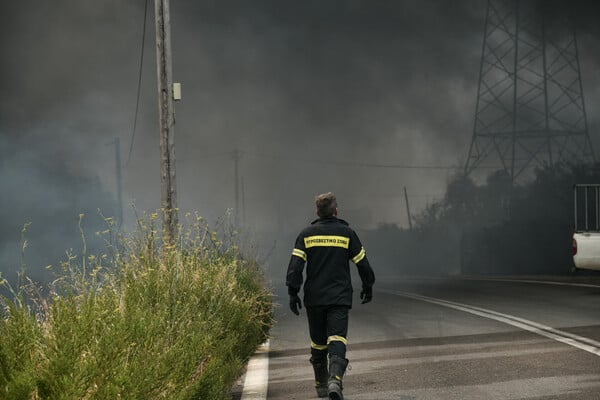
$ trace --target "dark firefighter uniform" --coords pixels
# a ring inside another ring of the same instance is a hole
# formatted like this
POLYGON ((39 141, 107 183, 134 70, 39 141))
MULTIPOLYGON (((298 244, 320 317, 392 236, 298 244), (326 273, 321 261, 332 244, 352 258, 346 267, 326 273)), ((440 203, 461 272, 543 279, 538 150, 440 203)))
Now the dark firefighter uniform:
POLYGON ((304 301, 307 312, 311 342, 311 363, 326 363, 328 352, 330 357, 335 356, 344 361, 342 372, 347 364, 345 357, 347 340, 348 312, 352 305, 352 288, 349 261, 353 261, 357 266, 364 290, 368 289, 369 293, 375 280, 374 273, 367 259, 365 250, 355 232, 349 227, 348 223, 334 216, 318 218, 301 232, 296 240, 288 268, 286 283, 290 296, 297 295, 303 283, 303 270, 306 263, 306 279, 304 283, 304 301))

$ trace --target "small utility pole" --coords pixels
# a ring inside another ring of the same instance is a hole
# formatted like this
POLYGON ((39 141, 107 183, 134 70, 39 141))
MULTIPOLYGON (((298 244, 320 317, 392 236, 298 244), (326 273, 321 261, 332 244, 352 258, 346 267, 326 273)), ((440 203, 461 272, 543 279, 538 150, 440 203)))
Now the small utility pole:
POLYGON ((241 222, 243 227, 247 226, 246 225, 246 204, 245 191, 244 178, 242 175, 241 180, 241 199, 242 207, 241 205, 242 217, 241 222))
POLYGON ((157 72, 159 107, 160 138, 161 205, 163 216, 163 233, 171 242, 176 236, 176 231, 178 222, 177 213, 176 181, 175 176, 174 125, 173 90, 172 72, 169 0, 155 0, 156 41, 157 51, 157 72))
POLYGON ((123 213, 122 190, 122 176, 121 163, 120 142, 120 138, 116 136, 114 140, 115 148, 116 177, 117 193, 117 208, 118 206, 117 215, 117 226, 120 227, 123 221, 123 213))
POLYGON ((236 149, 233 154, 234 162, 234 191, 235 199, 234 220, 235 226, 239 228, 240 202, 240 191, 239 168, 239 163, 241 156, 241 152, 236 149))
POLYGON ((412 221, 410 212, 408 196, 406 187, 404 187, 404 191, 406 206, 408 221, 409 225, 409 229, 412 230, 412 221))

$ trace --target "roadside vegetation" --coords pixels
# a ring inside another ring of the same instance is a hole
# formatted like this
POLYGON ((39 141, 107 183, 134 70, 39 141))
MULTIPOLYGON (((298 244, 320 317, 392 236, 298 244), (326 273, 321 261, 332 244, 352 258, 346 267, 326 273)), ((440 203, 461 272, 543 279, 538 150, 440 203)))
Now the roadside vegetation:
POLYGON ((5 279, 0 279, 10 294, 2 297, 2 313, 0 321, 0 398, 7 400, 43 399, 62 400, 89 399, 202 399, 211 400, 228 399, 231 386, 240 375, 247 359, 266 338, 272 322, 272 298, 264 283, 262 269, 255 259, 242 255, 234 230, 211 231, 201 218, 194 216, 190 227, 183 230, 174 245, 164 244, 155 225, 157 214, 139 219, 137 232, 114 239, 112 228, 102 233, 107 239, 107 252, 95 255, 86 254, 84 243, 82 256, 69 255, 49 287, 39 287, 21 274, 19 286, 12 289, 5 279))
POLYGON ((528 183, 517 184, 511 189, 511 178, 502 171, 491 174, 483 184, 477 184, 463 175, 458 176, 449 183, 444 198, 431 204, 414 219, 414 230, 401 229, 394 225, 383 226, 364 235, 369 246, 374 263, 397 266, 396 272, 411 274, 569 274, 572 266, 573 201, 573 185, 581 183, 600 183, 600 164, 562 164, 538 169, 528 183))

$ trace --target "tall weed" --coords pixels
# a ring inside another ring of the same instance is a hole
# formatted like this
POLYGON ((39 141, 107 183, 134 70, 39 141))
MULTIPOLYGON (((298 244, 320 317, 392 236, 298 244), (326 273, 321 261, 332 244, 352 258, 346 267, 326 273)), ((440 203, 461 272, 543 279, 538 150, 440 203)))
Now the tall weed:
MULTIPOLYGON (((3 297, 3 317, 0 321, 0 399, 34 399, 70 400, 79 399, 227 399, 229 389, 240 373, 246 360, 266 337, 272 322, 272 305, 270 292, 265 288, 261 268, 253 258, 243 256, 232 230, 211 231, 201 217, 193 216, 188 228, 182 230, 175 244, 163 243, 155 224, 159 214, 139 218, 137 232, 110 241, 107 253, 98 255, 69 256, 45 296, 31 283, 20 287, 12 298, 3 297)), ((115 233, 109 228, 104 234, 113 239, 115 233)))

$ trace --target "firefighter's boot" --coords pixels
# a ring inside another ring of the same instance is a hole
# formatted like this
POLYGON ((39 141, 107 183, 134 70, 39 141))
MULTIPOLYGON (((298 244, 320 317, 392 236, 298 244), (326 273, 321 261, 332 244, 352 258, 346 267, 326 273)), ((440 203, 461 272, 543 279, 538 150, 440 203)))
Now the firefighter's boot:
POLYGON ((348 360, 334 355, 330 355, 329 366, 328 393, 330 400, 343 400, 342 389, 343 391, 342 379, 348 364, 348 360))
POLYGON ((327 359, 325 358, 321 360, 315 360, 311 357, 310 361, 313 367, 315 378, 315 386, 317 394, 319 398, 328 398, 328 376, 327 359))

